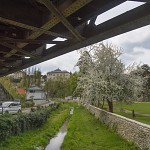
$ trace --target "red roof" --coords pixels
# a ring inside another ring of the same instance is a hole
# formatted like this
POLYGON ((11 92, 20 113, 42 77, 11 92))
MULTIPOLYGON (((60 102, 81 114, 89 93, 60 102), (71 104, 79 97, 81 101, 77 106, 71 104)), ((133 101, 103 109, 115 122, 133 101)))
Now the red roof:
POLYGON ((25 89, 21 88, 17 88, 16 91, 17 89, 17 93, 21 94, 25 94, 25 89))

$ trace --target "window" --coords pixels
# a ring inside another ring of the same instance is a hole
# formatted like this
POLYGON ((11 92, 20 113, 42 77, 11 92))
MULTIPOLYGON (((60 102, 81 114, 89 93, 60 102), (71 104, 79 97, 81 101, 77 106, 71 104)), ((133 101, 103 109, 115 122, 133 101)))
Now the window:
POLYGON ((28 91, 31 93, 35 93, 35 91, 33 90, 28 91))
POLYGON ((12 104, 9 105, 11 106, 18 106, 20 104, 16 103, 12 103, 12 104))

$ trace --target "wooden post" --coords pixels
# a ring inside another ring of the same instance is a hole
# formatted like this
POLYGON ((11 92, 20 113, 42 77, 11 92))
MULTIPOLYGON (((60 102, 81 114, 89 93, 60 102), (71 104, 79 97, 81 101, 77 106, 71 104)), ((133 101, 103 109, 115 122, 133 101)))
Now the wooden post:
POLYGON ((132 113, 133 120, 135 117, 135 113, 133 108, 132 113))

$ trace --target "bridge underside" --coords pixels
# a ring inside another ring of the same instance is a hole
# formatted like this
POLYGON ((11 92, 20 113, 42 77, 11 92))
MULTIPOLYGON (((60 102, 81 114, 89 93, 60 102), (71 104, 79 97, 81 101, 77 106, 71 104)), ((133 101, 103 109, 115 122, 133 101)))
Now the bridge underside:
POLYGON ((0 77, 11 73, 28 67, 47 60, 69 52, 101 41, 106 39, 150 24, 150 5, 149 0, 138 0, 146 3, 138 7, 118 16, 96 26, 95 21, 98 15, 99 15, 126 1, 124 0, 50 0, 0 0, 0 77), (55 41, 56 37, 60 37, 68 39, 65 41, 55 41), (46 49, 46 44, 56 44, 53 47, 46 49))

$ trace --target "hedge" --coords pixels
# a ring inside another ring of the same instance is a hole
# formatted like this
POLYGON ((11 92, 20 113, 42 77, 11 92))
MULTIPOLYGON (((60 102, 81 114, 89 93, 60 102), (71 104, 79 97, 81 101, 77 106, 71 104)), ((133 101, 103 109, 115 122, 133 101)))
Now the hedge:
POLYGON ((42 108, 37 110, 33 112, 31 112, 27 114, 23 114, 23 113, 13 116, 5 116, 5 115, 0 117, 0 141, 2 141, 6 139, 8 137, 14 135, 16 135, 28 130, 42 126, 47 120, 48 116, 49 118, 50 112, 51 112, 57 108, 58 108, 59 105, 57 104, 55 104, 46 108, 42 108))

